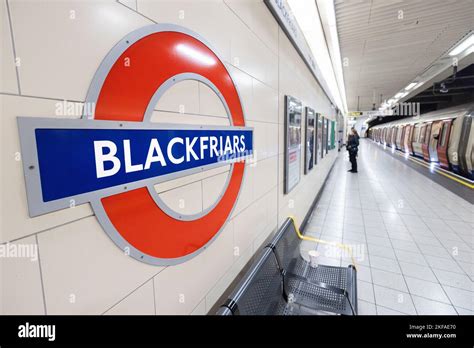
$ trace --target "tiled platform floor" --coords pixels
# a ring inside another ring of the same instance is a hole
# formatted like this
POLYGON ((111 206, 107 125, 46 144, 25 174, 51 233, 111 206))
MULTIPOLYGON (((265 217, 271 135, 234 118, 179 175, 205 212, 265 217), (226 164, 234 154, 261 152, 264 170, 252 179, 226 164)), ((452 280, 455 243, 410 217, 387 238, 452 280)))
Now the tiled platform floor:
MULTIPOLYGON (((474 206, 407 166, 401 161, 384 152, 380 145, 364 139, 361 143, 358 160, 359 174, 348 173, 349 165, 347 151, 342 149, 322 196, 305 230, 306 234, 328 241, 341 242, 352 246, 358 269, 359 314, 412 314, 451 314, 474 315, 474 206)), ((350 257, 340 253, 340 249, 306 242, 302 247, 303 254, 315 247, 321 254, 320 262, 324 264, 343 265, 350 263, 350 257)))

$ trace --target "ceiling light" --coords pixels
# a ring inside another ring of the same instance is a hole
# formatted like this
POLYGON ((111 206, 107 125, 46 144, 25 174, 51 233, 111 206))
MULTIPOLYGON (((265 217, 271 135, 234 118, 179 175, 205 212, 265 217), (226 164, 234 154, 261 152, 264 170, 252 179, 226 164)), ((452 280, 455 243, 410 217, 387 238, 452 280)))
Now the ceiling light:
POLYGON ((405 88, 406 91, 408 91, 412 89, 419 83, 415 82, 412 82, 414 83, 411 83, 406 87, 405 88))
POLYGON ((416 89, 423 85, 424 83, 425 82, 421 82, 419 83, 418 83, 414 89, 416 89))
POLYGON ((409 93, 407 92, 402 92, 398 93, 394 96, 396 99, 400 99, 404 97, 409 93))
POLYGON ((474 33, 473 33, 460 43, 453 49, 449 52, 450 57, 451 56, 455 56, 461 53, 472 46, 474 46, 474 33))

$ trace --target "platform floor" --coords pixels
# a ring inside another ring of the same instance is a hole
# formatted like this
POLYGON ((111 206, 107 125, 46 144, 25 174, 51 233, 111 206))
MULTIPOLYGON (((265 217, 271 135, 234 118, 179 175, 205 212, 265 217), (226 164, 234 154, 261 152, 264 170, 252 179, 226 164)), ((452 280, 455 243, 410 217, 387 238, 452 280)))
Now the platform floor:
MULTIPOLYGON (((347 172, 350 166, 346 150, 342 150, 331 173, 322 195, 305 230, 306 234, 328 241, 352 245, 358 272, 359 314, 399 315, 404 314, 447 314, 474 315, 474 207, 470 203, 436 183, 386 152, 369 140, 361 140, 358 162, 360 172, 355 174, 347 172)), ((313 247, 321 253, 320 263, 334 265, 348 265, 351 259, 348 254, 341 253, 339 248, 306 242, 302 247, 303 254, 313 247)))

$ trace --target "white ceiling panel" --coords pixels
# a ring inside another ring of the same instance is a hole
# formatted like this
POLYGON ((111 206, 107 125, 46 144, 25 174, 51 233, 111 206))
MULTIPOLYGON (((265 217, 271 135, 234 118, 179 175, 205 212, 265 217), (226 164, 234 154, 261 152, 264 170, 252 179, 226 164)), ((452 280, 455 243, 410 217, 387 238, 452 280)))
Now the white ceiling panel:
POLYGON ((360 99, 359 110, 370 110, 374 102, 379 106, 380 94, 384 100, 390 98, 425 70, 465 35, 474 28, 474 0, 335 0, 336 18, 342 59, 348 58, 348 65, 343 67, 344 77, 348 108, 351 112, 358 109, 358 95, 360 99))

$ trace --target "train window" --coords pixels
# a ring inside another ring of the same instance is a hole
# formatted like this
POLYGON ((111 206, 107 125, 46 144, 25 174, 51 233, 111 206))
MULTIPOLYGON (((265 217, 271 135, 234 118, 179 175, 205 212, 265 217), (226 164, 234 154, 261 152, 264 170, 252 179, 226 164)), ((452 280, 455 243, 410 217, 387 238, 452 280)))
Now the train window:
POLYGON ((397 142, 400 142, 402 138, 403 128, 399 127, 401 128, 398 128, 397 137, 397 142))
POLYGON ((428 145, 430 140, 430 136, 432 125, 433 124, 430 124, 426 126, 424 138, 424 144, 427 145, 428 145))
POLYGON ((443 125, 441 132, 441 141, 440 145, 441 147, 445 147, 446 143, 447 136, 448 132, 449 125, 446 121, 443 125))
POLYGON ((420 137, 419 141, 420 143, 424 143, 425 140, 426 126, 422 126, 420 130, 420 137))
POLYGON ((415 126, 413 138, 414 143, 415 142, 419 142, 420 131, 420 127, 419 126, 415 126))

